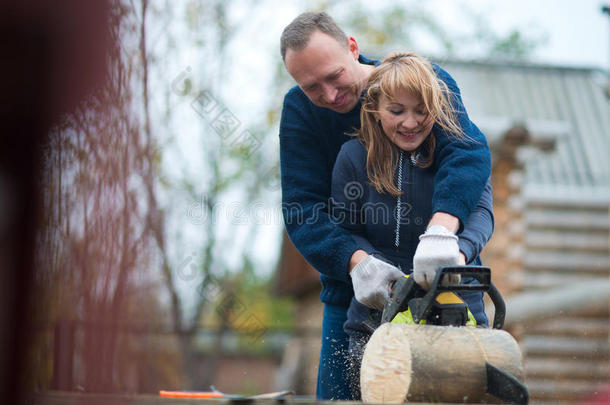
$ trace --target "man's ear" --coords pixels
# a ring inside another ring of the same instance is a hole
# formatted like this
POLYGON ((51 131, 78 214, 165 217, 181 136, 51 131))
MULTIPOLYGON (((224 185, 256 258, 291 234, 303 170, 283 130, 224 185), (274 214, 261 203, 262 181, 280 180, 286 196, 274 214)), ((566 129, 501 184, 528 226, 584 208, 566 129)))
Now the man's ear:
POLYGON ((359 50, 358 45, 354 37, 350 36, 347 36, 346 39, 349 52, 351 53, 355 60, 358 60, 359 54, 359 50))

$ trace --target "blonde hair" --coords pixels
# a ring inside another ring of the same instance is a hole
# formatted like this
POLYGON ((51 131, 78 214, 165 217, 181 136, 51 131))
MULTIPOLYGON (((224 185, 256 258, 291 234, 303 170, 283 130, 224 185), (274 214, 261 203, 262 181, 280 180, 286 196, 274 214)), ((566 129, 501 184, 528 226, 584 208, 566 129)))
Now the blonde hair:
MULTIPOLYGON (((407 92, 421 98, 429 119, 455 138, 462 138, 464 135, 450 101, 451 92, 443 81, 438 79, 429 61, 414 53, 397 52, 385 58, 369 77, 360 115, 361 119, 361 128, 354 134, 364 145, 367 151, 367 173, 371 182, 379 193, 387 192, 395 197, 403 193, 395 186, 394 175, 398 159, 398 149, 384 133, 376 118, 379 108, 379 99, 382 94, 391 101, 400 92, 407 92)), ((435 137, 431 133, 416 151, 411 152, 413 157, 417 157, 417 165, 424 168, 432 165, 434 159, 435 137)))

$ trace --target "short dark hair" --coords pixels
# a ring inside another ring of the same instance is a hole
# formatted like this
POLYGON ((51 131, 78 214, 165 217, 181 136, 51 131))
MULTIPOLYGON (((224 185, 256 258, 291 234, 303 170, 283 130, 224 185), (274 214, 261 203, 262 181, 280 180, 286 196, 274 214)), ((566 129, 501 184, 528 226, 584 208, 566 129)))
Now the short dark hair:
POLYGON ((335 39, 343 46, 347 47, 346 36, 344 32, 337 24, 331 16, 325 12, 304 12, 295 18, 283 31, 280 41, 281 54, 284 61, 288 48, 298 52, 307 46, 311 35, 315 30, 319 30, 335 39))

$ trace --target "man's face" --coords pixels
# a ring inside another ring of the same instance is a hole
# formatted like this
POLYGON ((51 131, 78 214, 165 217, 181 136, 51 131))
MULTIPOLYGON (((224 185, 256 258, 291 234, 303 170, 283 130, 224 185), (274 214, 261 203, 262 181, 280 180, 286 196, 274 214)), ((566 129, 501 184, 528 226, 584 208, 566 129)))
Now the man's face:
POLYGON ((331 37, 319 31, 313 31, 306 47, 299 51, 288 49, 285 58, 285 64, 288 71, 311 101, 317 106, 330 109, 339 113, 346 113, 353 109, 357 103, 366 78, 358 60, 358 46, 353 38, 346 38, 347 48, 331 37))

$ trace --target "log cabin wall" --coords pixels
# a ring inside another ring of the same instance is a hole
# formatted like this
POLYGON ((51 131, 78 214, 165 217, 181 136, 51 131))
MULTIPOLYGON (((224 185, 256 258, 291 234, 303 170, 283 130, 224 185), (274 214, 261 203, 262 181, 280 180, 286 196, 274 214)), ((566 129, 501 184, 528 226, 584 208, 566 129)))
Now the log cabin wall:
POLYGON ((608 239, 609 230, 608 206, 580 203, 569 204, 558 199, 548 201, 526 200, 524 217, 525 229, 525 254, 524 259, 525 273, 523 289, 525 293, 535 292, 541 295, 561 288, 587 288, 586 279, 595 283, 607 283, 606 292, 594 306, 577 301, 567 309, 550 310, 546 318, 538 319, 521 327, 520 342, 525 358, 526 380, 533 399, 532 404, 565 404, 580 403, 586 397, 594 398, 608 391, 608 382, 610 377, 609 346, 610 318, 608 308, 608 297, 610 293, 608 239))

